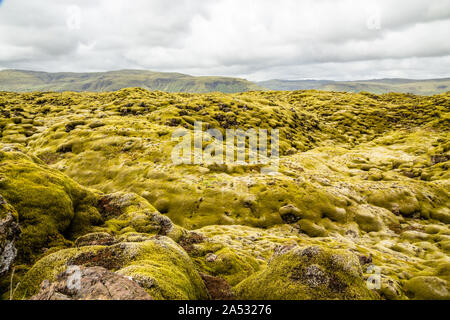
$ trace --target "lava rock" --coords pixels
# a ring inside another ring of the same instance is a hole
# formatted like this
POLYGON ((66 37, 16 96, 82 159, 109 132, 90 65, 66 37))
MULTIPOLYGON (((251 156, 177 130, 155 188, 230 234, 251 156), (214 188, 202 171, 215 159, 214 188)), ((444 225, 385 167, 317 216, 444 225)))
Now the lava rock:
POLYGON ((152 300, 152 297, 141 287, 135 282, 126 277, 107 270, 101 267, 94 267, 70 266, 67 270, 59 274, 56 281, 53 284, 46 280, 41 284, 41 288, 39 293, 31 298, 31 300, 152 300))

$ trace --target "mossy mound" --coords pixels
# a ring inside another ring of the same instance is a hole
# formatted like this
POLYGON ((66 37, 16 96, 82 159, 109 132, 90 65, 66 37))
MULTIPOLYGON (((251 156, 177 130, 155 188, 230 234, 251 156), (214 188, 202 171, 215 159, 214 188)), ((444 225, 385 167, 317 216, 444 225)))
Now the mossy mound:
POLYGON ((224 279, 232 286, 236 285, 260 269, 261 265, 252 255, 238 252, 231 248, 219 243, 206 242, 204 243, 195 245, 193 249, 189 253, 193 260, 201 271, 201 272, 224 279))
POLYGON ((287 299, 295 300, 316 299, 375 299, 379 296, 368 289, 362 277, 362 270, 357 256, 341 250, 333 250, 316 246, 301 248, 295 248, 288 246, 278 248, 265 269, 251 276, 236 286, 235 290, 237 296, 243 299, 272 299, 276 300, 287 299))
POLYGON ((177 239, 182 236, 185 230, 173 224, 171 220, 165 216, 160 214, 156 209, 143 198, 133 193, 127 193, 119 192, 100 196, 97 205, 101 215, 106 223, 100 227, 94 229, 100 231, 105 231, 114 235, 120 235, 130 233, 140 233, 165 235, 177 239))
POLYGON ((423 299, 434 300, 450 300, 449 287, 448 282, 444 280, 437 277, 423 276, 418 276, 407 281, 405 286, 408 294, 411 298, 416 299, 425 300, 423 299))
MULTIPOLYGON (((184 231, 180 227, 173 225, 170 219, 161 215, 144 199, 132 193, 118 193, 105 195, 100 192, 83 187, 62 173, 49 167, 36 158, 26 155, 22 147, 13 145, 0 145, 0 193, 3 201, 0 219, 4 217, 6 213, 11 214, 20 226, 21 233, 19 239, 2 238, 2 249, 4 240, 8 240, 8 265, 8 271, 12 263, 10 256, 14 253, 15 265, 18 266, 14 281, 19 283, 25 271, 39 258, 65 248, 74 247, 74 242, 78 237, 94 232, 103 232, 110 235, 118 235, 134 232, 144 232, 149 235, 156 234, 166 235, 176 238, 181 236, 184 231), (14 246, 10 248, 12 242, 9 240, 14 240, 14 246)), ((2 292, 9 284, 6 280, 1 283, 2 292)))
MULTIPOLYGON (((417 276, 429 276, 436 277, 444 281, 450 281, 448 267, 450 262, 448 252, 440 248, 445 242, 450 233, 448 229, 441 226, 435 225, 424 228, 417 224, 402 224, 398 231, 401 235, 417 230, 414 239, 401 238, 390 229, 383 231, 357 234, 358 226, 354 225, 348 231, 346 237, 331 233, 328 237, 311 237, 299 232, 294 224, 276 226, 267 230, 242 226, 210 226, 198 230, 208 239, 208 245, 200 246, 207 248, 206 252, 214 252, 220 249, 224 244, 242 257, 251 256, 254 260, 248 258, 245 260, 258 262, 260 268, 254 268, 251 273, 251 277, 257 278, 258 273, 265 269, 273 254, 281 247, 317 247, 325 249, 329 248, 354 255, 358 258, 364 281, 374 276, 380 286, 373 289, 384 299, 407 299, 413 295, 406 295, 405 282, 417 276), (423 240, 426 235, 428 241, 423 240)), ((203 259, 210 258, 204 254, 203 259)), ((238 287, 245 286, 239 282, 238 287)), ((190 254, 196 259, 196 254, 190 254)), ((252 287, 251 282, 247 286, 252 287)))
POLYGON ((99 266, 129 277, 139 284, 155 299, 204 299, 208 298, 205 286, 188 255, 172 239, 165 237, 158 237, 140 242, 124 242, 110 246, 88 246, 77 248, 61 250, 43 258, 36 263, 25 276, 20 284, 16 293, 16 298, 25 298, 36 294, 43 280, 55 281, 57 275, 68 268, 68 266, 77 265, 89 267, 99 266))
POLYGON ((21 236, 17 243, 19 254, 18 258, 19 262, 29 263, 42 253, 45 248, 70 246, 69 238, 72 234, 88 230, 91 226, 102 223, 101 217, 95 207, 97 198, 95 193, 77 183, 58 171, 48 167, 39 160, 28 156, 13 146, 1 145, 0 150, 0 193, 16 209, 22 232, 21 236))

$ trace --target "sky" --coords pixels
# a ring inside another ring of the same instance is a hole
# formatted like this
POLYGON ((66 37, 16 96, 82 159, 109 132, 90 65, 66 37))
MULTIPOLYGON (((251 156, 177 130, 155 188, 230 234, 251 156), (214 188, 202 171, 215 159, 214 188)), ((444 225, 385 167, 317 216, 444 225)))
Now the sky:
POLYGON ((195 75, 210 75, 239 77, 255 81, 274 79, 319 79, 352 80, 379 78, 412 78, 417 79, 450 77, 450 0, 212 0, 74 0, 70 1, 52 0, 0 0, 0 69, 21 69, 54 72, 68 71, 83 72, 135 69, 185 73, 195 75))

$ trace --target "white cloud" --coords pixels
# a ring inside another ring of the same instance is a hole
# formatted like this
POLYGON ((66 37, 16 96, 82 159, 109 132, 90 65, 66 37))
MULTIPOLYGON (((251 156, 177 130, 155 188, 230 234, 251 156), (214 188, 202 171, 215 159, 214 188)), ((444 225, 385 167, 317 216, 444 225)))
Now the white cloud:
POLYGON ((210 0, 206 1, 188 0, 75 0, 65 3, 55 0, 4 0, 0 8, 0 68, 16 68, 51 71, 100 71, 125 68, 138 68, 155 70, 184 72, 199 75, 219 75, 240 76, 256 80, 275 78, 318 78, 353 79, 396 76, 422 78, 450 76, 450 44, 448 40, 450 28, 450 0, 338 0, 276 0, 210 0))

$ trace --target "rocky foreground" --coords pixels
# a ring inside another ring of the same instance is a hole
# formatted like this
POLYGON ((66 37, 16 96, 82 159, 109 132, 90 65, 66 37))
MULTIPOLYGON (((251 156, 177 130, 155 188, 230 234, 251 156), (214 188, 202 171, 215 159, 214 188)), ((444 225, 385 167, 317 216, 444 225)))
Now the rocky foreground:
POLYGON ((106 93, 0 93, 0 290, 3 299, 450 299, 450 200, 449 196, 450 124, 450 93, 426 97, 402 94, 373 95, 306 91, 282 92, 253 92, 237 94, 172 94, 135 89, 106 93), (280 131, 280 168, 278 174, 261 174, 259 165, 173 165, 171 133, 179 126, 193 131, 194 121, 201 121, 210 128, 275 129, 280 131))

